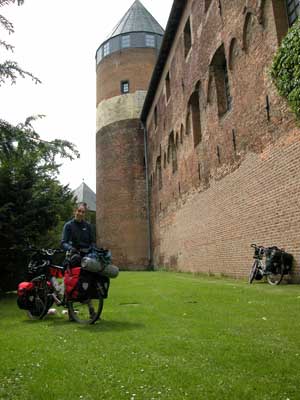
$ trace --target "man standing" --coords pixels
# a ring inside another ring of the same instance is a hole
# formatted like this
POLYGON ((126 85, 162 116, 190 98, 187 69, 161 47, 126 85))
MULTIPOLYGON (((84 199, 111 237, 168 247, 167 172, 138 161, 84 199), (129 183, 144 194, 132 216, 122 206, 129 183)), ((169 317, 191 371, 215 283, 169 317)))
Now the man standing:
POLYGON ((62 239, 61 243, 64 250, 69 251, 73 253, 86 253, 89 248, 95 244, 95 239, 92 227, 89 223, 85 221, 85 218, 87 207, 86 203, 80 202, 76 207, 74 211, 74 218, 66 223, 63 228, 62 239))

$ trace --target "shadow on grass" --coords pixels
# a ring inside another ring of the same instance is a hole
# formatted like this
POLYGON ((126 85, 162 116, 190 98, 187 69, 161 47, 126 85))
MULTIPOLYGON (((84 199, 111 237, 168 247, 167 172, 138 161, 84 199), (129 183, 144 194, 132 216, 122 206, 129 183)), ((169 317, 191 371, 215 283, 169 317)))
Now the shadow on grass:
POLYGON ((126 321, 104 320, 102 319, 91 325, 85 324, 81 324, 74 322, 70 322, 68 319, 55 316, 41 320, 36 320, 26 319, 21 322, 28 324, 45 324, 52 327, 70 326, 70 328, 78 327, 78 328, 86 330, 97 333, 103 332, 114 331, 127 331, 131 330, 144 329, 144 325, 140 323, 134 323, 126 321))
POLYGON ((145 327, 144 324, 138 323, 134 323, 126 321, 104 320, 99 320, 93 325, 81 325, 86 329, 90 331, 88 332, 93 332, 97 333, 99 332, 118 331, 124 331, 142 329, 145 327))

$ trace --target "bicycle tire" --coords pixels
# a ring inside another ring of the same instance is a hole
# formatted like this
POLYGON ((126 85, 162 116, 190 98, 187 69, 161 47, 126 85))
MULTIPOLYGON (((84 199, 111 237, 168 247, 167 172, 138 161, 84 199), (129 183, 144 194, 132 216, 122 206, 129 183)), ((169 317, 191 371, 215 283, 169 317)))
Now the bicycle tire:
POLYGON ((32 301, 32 305, 28 311, 27 309, 27 314, 30 319, 35 320, 40 320, 44 318, 52 304, 53 304, 53 300, 52 296, 49 296, 49 290, 46 282, 45 282, 38 283, 39 286, 35 288, 35 292, 34 292, 32 301))
POLYGON ((251 284, 255 278, 258 270, 258 262, 256 259, 253 263, 253 264, 251 268, 248 280, 249 284, 251 284))
POLYGON ((69 300, 67 305, 68 307, 70 320, 76 321, 81 324, 93 324, 100 318, 103 308, 103 298, 100 285, 98 282, 95 282, 97 298, 89 298, 82 301, 78 300, 69 300))
POLYGON ((267 275, 267 280, 270 285, 276 285, 280 284, 283 278, 284 274, 284 266, 281 264, 280 266, 276 267, 276 272, 272 272, 268 274, 267 275))

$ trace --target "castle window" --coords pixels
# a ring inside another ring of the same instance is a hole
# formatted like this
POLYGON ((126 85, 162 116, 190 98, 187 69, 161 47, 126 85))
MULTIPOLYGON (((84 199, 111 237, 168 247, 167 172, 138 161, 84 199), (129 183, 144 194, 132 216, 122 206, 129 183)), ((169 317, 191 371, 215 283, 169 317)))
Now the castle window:
POLYGON ((227 64, 225 56, 224 46, 222 44, 216 52, 213 58, 212 62, 210 66, 210 70, 214 77, 217 95, 218 112, 219 116, 223 115, 231 109, 232 103, 232 98, 230 94, 230 90, 228 73, 227 64))
POLYGON ((185 56, 186 58, 190 50, 192 45, 191 28, 190 22, 190 18, 188 18, 188 19, 185 26, 184 31, 184 44, 185 56))
POLYGON ((296 20, 300 15, 300 0, 286 0, 286 5, 288 17, 289 25, 291 26, 296 20))
POLYGON ((225 86, 225 91, 226 105, 227 111, 231 109, 232 103, 232 98, 230 94, 229 78, 228 75, 227 63, 225 61, 225 64, 223 66, 224 82, 225 86))
POLYGON ((161 156, 159 156, 158 158, 157 156, 157 161, 156 166, 157 170, 158 186, 159 190, 161 190, 163 186, 162 177, 161 159, 161 156))
POLYGON ((193 93, 190 98, 189 103, 189 107, 188 105, 191 114, 190 117, 190 122, 192 126, 193 137, 194 143, 194 147, 195 147, 200 143, 201 139, 201 131, 200 110, 199 93, 199 89, 198 89, 193 92, 193 93))
POLYGON ((121 37, 121 46, 122 48, 126 48, 130 47, 130 35, 125 35, 121 37))
POLYGON ((174 133, 173 130, 169 136, 168 155, 168 161, 170 158, 170 154, 172 158, 172 170, 173 174, 177 171, 178 167, 177 162, 177 151, 174 140, 174 133))
POLYGON ((146 47, 155 47, 155 37, 154 35, 146 34, 145 37, 145 41, 146 47))
POLYGON ((183 124, 181 124, 180 135, 180 143, 183 144, 183 140, 184 128, 183 124))
POLYGON ((103 55, 104 57, 108 55, 110 52, 110 43, 108 42, 106 43, 105 44, 103 50, 103 55))
POLYGON ((121 81, 121 92, 122 94, 126 94, 129 93, 129 81, 121 81))
POLYGON ((166 97, 167 101, 168 101, 171 95, 170 81, 170 77, 169 73, 168 73, 165 80, 166 93, 166 97))
POLYGON ((158 119, 157 106, 155 106, 154 111, 154 123, 156 129, 158 124, 158 119))

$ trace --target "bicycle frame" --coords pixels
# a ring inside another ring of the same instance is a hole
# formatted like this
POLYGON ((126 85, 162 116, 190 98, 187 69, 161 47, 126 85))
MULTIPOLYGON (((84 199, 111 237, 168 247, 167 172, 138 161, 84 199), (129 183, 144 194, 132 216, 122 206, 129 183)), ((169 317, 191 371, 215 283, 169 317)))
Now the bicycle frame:
MULTIPOLYGON (((59 306, 65 307, 68 311, 69 319, 80 323, 93 324, 99 319, 102 312, 103 304, 103 300, 108 297, 109 278, 105 276, 101 276, 100 273, 95 273, 83 270, 83 275, 79 274, 80 278, 84 279, 87 274, 89 278, 87 282, 80 280, 74 281, 78 288, 84 287, 85 292, 83 298, 81 291, 78 296, 70 297, 65 293, 62 295, 58 292, 56 282, 51 278, 64 278, 64 286, 67 275, 63 266, 53 264, 52 257, 55 253, 64 252, 61 250, 32 249, 29 250, 34 252, 28 265, 28 281, 20 283, 18 290, 18 301, 19 308, 26 310, 28 315, 31 319, 43 319, 46 315, 54 302, 59 306)), ((68 265, 67 272, 72 275, 72 267, 68 265)), ((74 268, 81 270, 80 266, 74 268)))

